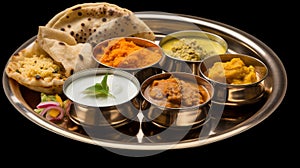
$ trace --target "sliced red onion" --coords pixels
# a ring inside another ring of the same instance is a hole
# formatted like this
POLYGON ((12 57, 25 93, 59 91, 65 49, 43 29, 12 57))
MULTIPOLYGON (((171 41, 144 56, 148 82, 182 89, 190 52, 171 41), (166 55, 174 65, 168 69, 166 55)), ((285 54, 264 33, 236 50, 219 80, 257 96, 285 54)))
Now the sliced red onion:
POLYGON ((58 106, 49 106, 44 109, 43 110, 40 114, 40 115, 44 116, 49 120, 53 121, 55 120, 59 120, 63 119, 64 115, 64 109, 62 107, 58 106), (48 111, 52 109, 54 109, 59 110, 60 114, 55 118, 49 117, 47 114, 48 111))
POLYGON ((45 102, 41 102, 35 107, 40 108, 46 108, 52 106, 60 106, 60 103, 59 102, 51 101, 47 101, 45 102))

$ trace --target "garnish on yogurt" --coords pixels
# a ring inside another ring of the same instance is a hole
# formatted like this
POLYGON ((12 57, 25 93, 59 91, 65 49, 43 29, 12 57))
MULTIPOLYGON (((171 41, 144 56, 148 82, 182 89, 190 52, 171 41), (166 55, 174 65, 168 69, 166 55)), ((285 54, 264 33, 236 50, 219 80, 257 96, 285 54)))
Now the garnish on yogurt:
POLYGON ((111 96, 115 97, 109 92, 109 86, 107 84, 108 73, 106 73, 101 82, 102 83, 97 83, 94 85, 87 88, 83 91, 84 93, 90 96, 94 96, 99 97, 97 96, 104 97, 111 96))

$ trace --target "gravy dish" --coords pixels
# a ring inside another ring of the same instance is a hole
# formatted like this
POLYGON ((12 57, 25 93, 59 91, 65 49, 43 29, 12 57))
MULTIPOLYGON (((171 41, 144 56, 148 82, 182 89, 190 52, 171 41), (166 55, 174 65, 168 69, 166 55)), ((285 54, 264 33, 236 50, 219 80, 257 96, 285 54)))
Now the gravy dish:
POLYGON ((170 72, 151 76, 142 83, 141 88, 141 93, 147 105, 142 111, 146 119, 155 123, 163 127, 168 127, 172 126, 176 127, 191 126, 198 126, 202 124, 206 119, 214 89, 210 83, 206 80, 199 76, 183 72, 170 72))

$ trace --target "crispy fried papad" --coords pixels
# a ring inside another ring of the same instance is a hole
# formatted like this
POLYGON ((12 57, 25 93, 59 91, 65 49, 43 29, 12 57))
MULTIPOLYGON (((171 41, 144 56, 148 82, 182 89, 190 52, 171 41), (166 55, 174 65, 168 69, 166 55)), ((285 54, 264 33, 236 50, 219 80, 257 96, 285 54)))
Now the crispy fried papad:
POLYGON ((97 3, 86 3, 73 6, 62 11, 56 15, 44 26, 39 26, 37 37, 32 46, 23 49, 9 60, 6 70, 7 76, 14 79, 19 83, 35 91, 47 93, 61 93, 63 84, 66 78, 75 73, 81 70, 99 66, 92 57, 92 49, 95 44, 107 39, 120 36, 134 36, 144 38, 151 40, 155 40, 154 32, 141 20, 135 16, 133 12, 129 10, 110 3, 102 2, 97 3))

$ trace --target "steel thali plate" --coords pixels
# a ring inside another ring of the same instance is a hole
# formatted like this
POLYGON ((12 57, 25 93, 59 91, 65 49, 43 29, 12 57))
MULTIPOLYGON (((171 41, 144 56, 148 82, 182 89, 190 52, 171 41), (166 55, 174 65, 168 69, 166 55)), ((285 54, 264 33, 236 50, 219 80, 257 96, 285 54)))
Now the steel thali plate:
MULTIPOLYGON (((269 73, 265 81, 265 88, 267 93, 264 99, 251 108, 251 110, 240 108, 227 109, 212 122, 209 122, 200 129, 194 129, 186 131, 170 130, 168 131, 162 130, 154 125, 147 122, 143 122, 143 119, 137 116, 137 120, 116 128, 106 128, 98 130, 86 128, 82 129, 80 125, 67 121, 64 125, 60 125, 50 122, 32 111, 39 100, 39 93, 31 91, 19 85, 14 81, 10 79, 3 72, 3 87, 7 97, 15 108, 24 116, 36 124, 48 130, 68 138, 82 142, 110 148, 136 150, 157 150, 176 149, 196 147, 208 144, 228 138, 243 132, 255 126, 264 120, 273 113, 283 100, 287 87, 287 78, 285 69, 279 58, 274 51, 257 38, 243 31, 228 25, 215 21, 199 17, 181 14, 177 14, 151 11, 135 12, 136 16, 143 20, 155 33, 158 41, 167 34, 175 31, 186 30, 202 30, 217 34, 225 39, 228 43, 228 53, 240 53, 254 56, 263 61, 269 69, 269 73), (95 134, 93 133, 100 130, 101 134, 95 134)), ((32 37, 17 49, 15 53, 28 46, 34 41, 36 37, 32 37)))

